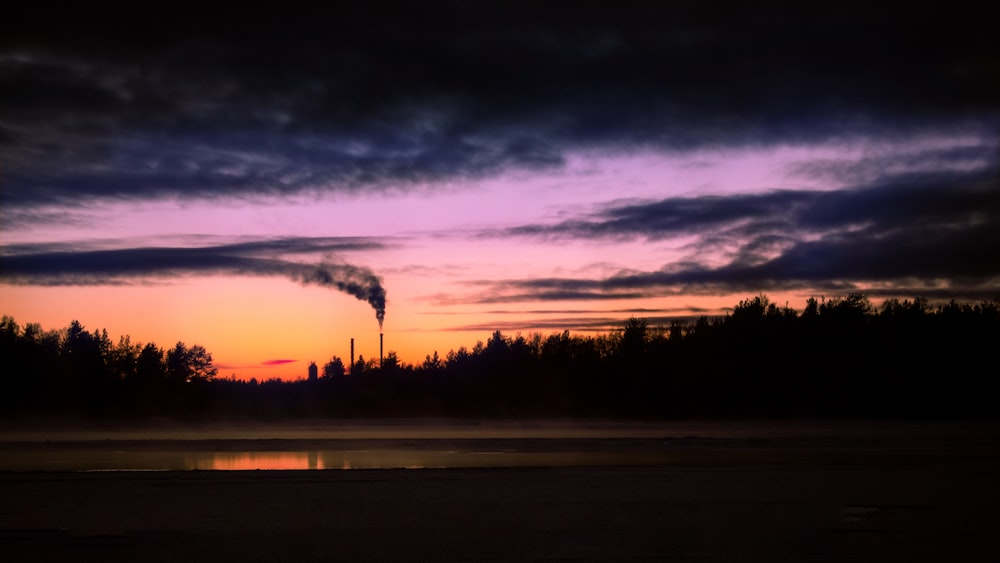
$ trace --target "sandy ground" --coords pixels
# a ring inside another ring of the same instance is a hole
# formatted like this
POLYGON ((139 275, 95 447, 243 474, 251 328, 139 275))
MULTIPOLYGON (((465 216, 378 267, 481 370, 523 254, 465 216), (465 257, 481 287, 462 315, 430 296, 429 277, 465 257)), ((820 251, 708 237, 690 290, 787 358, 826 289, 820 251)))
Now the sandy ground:
POLYGON ((626 466, 606 466, 290 471, 50 472, 0 471, 0 561, 847 561, 1000 561, 1000 457, 994 435, 965 431, 933 440, 860 439, 752 444, 712 441, 677 448, 676 462, 626 466))

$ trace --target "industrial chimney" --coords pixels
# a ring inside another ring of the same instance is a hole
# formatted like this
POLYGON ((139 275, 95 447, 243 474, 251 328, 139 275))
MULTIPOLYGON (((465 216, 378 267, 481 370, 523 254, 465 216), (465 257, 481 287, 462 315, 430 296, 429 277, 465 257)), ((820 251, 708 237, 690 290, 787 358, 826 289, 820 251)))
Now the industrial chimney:
POLYGON ((380 360, 379 365, 380 369, 382 367, 383 359, 383 333, 380 332, 380 360))
POLYGON ((353 373, 353 368, 355 363, 354 346, 354 338, 351 338, 350 343, 350 355, 351 361, 349 369, 349 373, 353 373))

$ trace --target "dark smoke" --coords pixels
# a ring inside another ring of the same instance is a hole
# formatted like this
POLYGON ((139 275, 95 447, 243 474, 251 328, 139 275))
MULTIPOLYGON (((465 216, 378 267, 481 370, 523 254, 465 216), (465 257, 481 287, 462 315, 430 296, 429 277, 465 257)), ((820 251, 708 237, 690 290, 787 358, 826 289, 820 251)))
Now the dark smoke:
POLYGON ((297 279, 304 284, 314 284, 327 287, 333 287, 369 303, 375 311, 381 332, 385 314, 386 293, 381 284, 380 278, 370 271, 364 268, 347 264, 320 264, 314 268, 303 272, 297 279))
MULTIPOLYGON (((127 285, 141 278, 167 278, 189 274, 287 277, 302 283, 334 288, 369 303, 375 311, 381 329, 385 314, 386 293, 379 277, 366 268, 344 263, 309 264, 262 256, 260 245, 241 243, 210 247, 184 248, 143 247, 106 250, 53 250, 45 245, 22 245, 20 254, 0 255, 0 283, 47 286, 127 285)), ((263 250, 271 250, 271 246, 265 244, 263 250)), ((308 251, 314 248, 308 244, 304 245, 308 251)), ((299 247, 302 241, 292 241, 299 247)))

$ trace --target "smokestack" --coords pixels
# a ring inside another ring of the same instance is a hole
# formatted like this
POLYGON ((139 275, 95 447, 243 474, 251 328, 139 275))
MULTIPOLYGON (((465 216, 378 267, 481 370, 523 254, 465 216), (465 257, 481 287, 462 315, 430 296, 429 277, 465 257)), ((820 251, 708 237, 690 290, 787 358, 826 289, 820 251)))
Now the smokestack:
POLYGON ((349 369, 348 372, 352 374, 355 361, 354 356, 354 338, 351 338, 350 343, 350 355, 351 361, 349 369))
POLYGON ((383 334, 384 333, 380 332, 380 361, 379 365, 381 369, 382 366, 383 360, 383 334))

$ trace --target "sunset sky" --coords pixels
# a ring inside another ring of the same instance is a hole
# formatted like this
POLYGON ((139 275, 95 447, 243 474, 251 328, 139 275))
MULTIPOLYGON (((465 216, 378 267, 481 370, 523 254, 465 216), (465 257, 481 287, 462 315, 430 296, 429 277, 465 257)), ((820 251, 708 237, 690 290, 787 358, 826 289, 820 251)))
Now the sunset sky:
POLYGON ((492 331, 595 334, 636 315, 658 322, 723 313, 740 300, 760 293, 800 310, 807 298, 863 291, 872 298, 923 296, 936 301, 1000 298, 1000 43, 993 18, 951 2, 904 13, 871 6, 713 10, 695 2, 457 3, 339 4, 321 13, 176 12, 11 14, 0 23, 0 313, 52 330, 77 319, 86 327, 166 347, 180 340, 208 348, 223 376, 303 378, 308 362, 349 357, 350 337, 364 358, 378 357, 378 307, 385 304, 385 347, 409 362, 487 339, 492 331))

